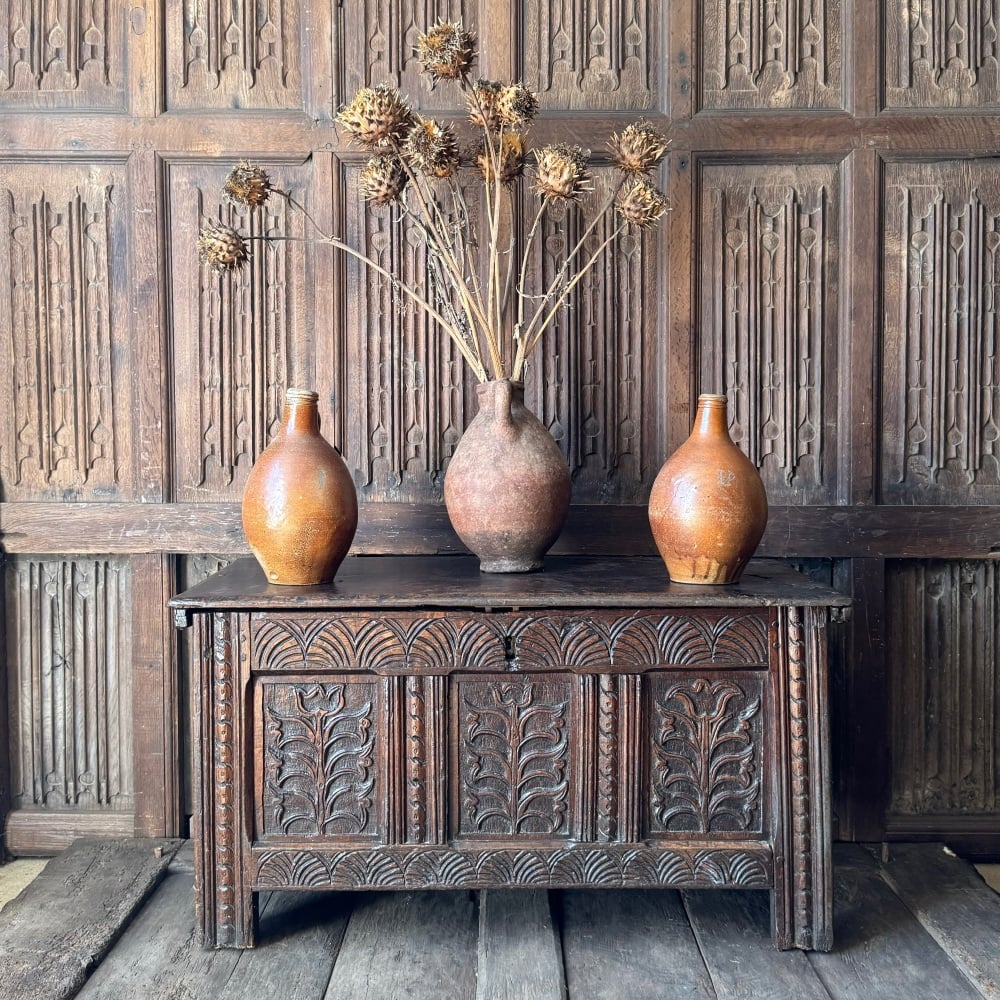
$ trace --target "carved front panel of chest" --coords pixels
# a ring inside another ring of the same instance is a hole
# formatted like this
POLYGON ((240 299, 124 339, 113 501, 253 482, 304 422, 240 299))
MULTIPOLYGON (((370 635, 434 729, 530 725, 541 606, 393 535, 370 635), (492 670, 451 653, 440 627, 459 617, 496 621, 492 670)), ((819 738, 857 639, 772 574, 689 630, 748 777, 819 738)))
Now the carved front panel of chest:
POLYGON ((648 818, 650 835, 712 835, 721 833, 750 834, 763 832, 763 771, 766 677, 763 673, 735 673, 697 676, 689 673, 665 672, 648 677, 648 818))
POLYGON ((579 680, 568 675, 530 675, 518 676, 456 678, 453 685, 454 786, 451 800, 458 805, 452 826, 457 836, 501 836, 509 838, 568 838, 574 835, 576 822, 572 807, 575 778, 574 756, 582 751, 580 744, 585 737, 576 724, 575 693, 579 680))
POLYGON ((374 679, 333 677, 296 683, 261 683, 259 691, 262 789, 260 799, 263 836, 372 838, 379 833, 377 798, 382 792, 383 777, 378 773, 377 687, 374 679))

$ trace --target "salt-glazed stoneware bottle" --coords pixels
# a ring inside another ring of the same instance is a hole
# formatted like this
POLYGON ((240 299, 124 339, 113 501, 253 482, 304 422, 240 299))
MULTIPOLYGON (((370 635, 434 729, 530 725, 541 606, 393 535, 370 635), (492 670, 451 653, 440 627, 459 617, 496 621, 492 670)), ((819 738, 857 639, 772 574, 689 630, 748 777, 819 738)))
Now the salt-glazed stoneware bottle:
POLYGON ((699 400, 693 431, 687 441, 664 463, 653 485, 648 510, 653 537, 673 582, 692 584, 724 584, 737 582, 763 536, 768 516, 766 492, 758 471, 729 436, 726 395, 701 394, 699 400))
POLYGON ((274 440, 264 449, 251 471, 245 487, 242 508, 245 537, 270 583, 284 585, 312 585, 332 581, 354 538, 358 521, 358 504, 354 483, 340 454, 321 436, 317 392, 293 388, 287 390, 280 430, 274 440))
POLYGON ((524 405, 524 385, 504 379, 478 384, 479 411, 464 433, 449 463, 444 484, 444 499, 451 524, 464 544, 479 557, 482 572, 525 572, 541 568, 544 554, 560 534, 568 511, 571 493, 571 481, 567 461, 547 429, 524 405))

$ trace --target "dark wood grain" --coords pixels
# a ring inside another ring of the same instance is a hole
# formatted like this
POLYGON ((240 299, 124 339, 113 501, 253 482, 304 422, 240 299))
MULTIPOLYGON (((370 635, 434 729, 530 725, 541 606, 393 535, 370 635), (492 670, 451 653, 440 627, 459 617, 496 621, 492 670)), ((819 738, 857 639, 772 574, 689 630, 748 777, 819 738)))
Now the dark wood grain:
POLYGON ((27 889, 0 912, 0 999, 15 1000, 35 996, 58 1000, 74 996, 97 965, 164 875, 178 841, 92 840, 78 840, 73 847, 49 863, 27 889))
POLYGON ((436 1000, 442 996, 473 997, 476 992, 476 904, 468 893, 413 893, 402 895, 378 895, 363 897, 355 905, 323 1000, 379 1000, 386 997, 406 996, 415 1000, 436 1000))
POLYGON ((566 994, 558 929, 553 924, 548 891, 489 890, 480 894, 476 1000, 561 1000, 566 994))
POLYGON ((690 997, 714 1000, 716 994, 677 894, 671 891, 625 892, 612 891, 603 893, 568 891, 559 894, 563 952, 569 996, 608 1000, 628 997, 637 1000, 656 1000, 666 996, 690 997))
POLYGON ((794 997, 798 1000, 828 1000, 829 995, 803 953, 794 951, 777 954, 763 947, 769 942, 769 919, 767 894, 730 890, 717 893, 686 891, 682 893, 684 907, 717 997, 721 1000, 753 1000, 766 996, 794 997))
POLYGON ((875 860, 859 847, 845 845, 835 853, 835 865, 838 872, 835 901, 835 928, 836 950, 831 954, 814 953, 809 956, 810 963, 833 996, 860 997, 876 995, 887 1000, 904 1000, 915 995, 976 999, 981 995, 948 959, 946 954, 881 878, 875 860))
POLYGON ((333 608, 460 608, 619 607, 734 608, 791 605, 849 606, 850 598, 812 581, 776 562, 752 562, 738 584, 719 586, 671 584, 659 558, 630 559, 549 558, 545 572, 524 574, 480 574, 476 559, 457 557, 348 557, 332 585, 313 587, 281 587, 269 585, 254 559, 239 559, 212 577, 171 600, 170 606, 182 612, 214 608, 306 611, 333 608))
POLYGON ((996 945, 1000 938, 1000 894, 991 888, 973 868, 940 845, 900 845, 890 847, 887 860, 880 864, 880 874, 938 944, 987 998, 1000 997, 1000 954, 996 945))

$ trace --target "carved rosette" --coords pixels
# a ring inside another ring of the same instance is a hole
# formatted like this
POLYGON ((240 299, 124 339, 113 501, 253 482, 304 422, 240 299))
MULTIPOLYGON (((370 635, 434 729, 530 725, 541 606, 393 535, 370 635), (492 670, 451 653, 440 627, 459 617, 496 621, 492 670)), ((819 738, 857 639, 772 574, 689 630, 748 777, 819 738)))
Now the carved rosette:
POLYGON ((843 72, 842 55, 844 16, 842 0, 769 0, 763 4, 749 0, 710 0, 699 7, 703 21, 704 107, 727 110, 838 108, 843 106, 843 72))
POLYGON ((375 687, 374 683, 268 684, 263 688, 264 776, 263 812, 265 835, 330 836, 371 836, 378 832, 374 807, 376 789, 374 712, 375 687))
POLYGON ((883 435, 882 489, 885 500, 898 503, 993 504, 1000 502, 1000 403, 994 382, 1000 356, 995 332, 1000 321, 1000 170, 995 161, 979 160, 948 163, 893 163, 886 166, 885 231, 885 324, 883 409, 886 425, 883 435))
POLYGON ((461 809, 457 831, 462 835, 569 836, 570 708, 570 682, 550 679, 533 681, 519 679, 484 682, 462 680, 458 686, 460 720, 458 733, 461 809))
POLYGON ((761 789, 762 751, 761 682, 744 676, 737 680, 684 679, 672 682, 658 676, 653 682, 652 748, 650 769, 651 831, 658 833, 758 832, 762 830, 761 789))
POLYGON ((254 886, 261 889, 290 887, 355 889, 368 887, 381 889, 492 888, 500 886, 571 887, 769 887, 774 863, 770 849, 722 850, 677 847, 666 850, 635 848, 575 847, 556 850, 453 850, 410 848, 382 848, 369 851, 255 851, 256 873, 254 886))

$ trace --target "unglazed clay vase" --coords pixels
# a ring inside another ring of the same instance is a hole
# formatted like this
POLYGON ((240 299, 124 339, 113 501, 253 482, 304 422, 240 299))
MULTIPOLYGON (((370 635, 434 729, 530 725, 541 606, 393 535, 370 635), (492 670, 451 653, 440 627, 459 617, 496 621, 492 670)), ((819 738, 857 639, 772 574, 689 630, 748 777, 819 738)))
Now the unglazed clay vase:
POLYGON ((247 541, 271 584, 310 585, 332 581, 353 540, 358 521, 358 507, 355 486, 341 456, 321 435, 316 392, 301 389, 288 389, 281 427, 275 439, 266 447, 251 470, 245 488, 242 507, 243 524, 247 541))
POLYGON ((563 454, 543 424, 524 405, 523 385, 505 379, 477 385, 480 410, 464 433, 448 466, 444 486, 445 503, 452 526, 465 545, 479 557, 481 572, 525 572, 541 568, 544 554, 560 534, 568 510, 571 491, 570 473, 563 454))
POLYGON ((703 394, 699 398, 694 428, 688 440, 666 461, 656 478, 649 501, 648 515, 654 539, 673 582, 693 584, 724 584, 737 582, 764 534, 768 513, 766 493, 757 469, 729 437, 726 396, 703 394))

